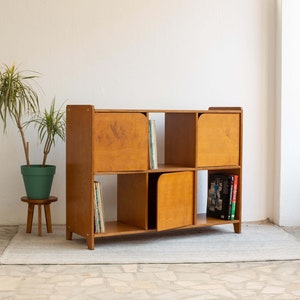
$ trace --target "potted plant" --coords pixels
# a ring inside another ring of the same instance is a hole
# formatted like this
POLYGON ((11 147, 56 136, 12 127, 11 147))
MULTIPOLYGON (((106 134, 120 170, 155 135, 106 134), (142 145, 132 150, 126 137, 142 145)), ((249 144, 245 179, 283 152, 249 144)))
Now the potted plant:
POLYGON ((49 197, 53 179, 57 167, 53 165, 47 165, 46 163, 48 155, 52 147, 55 146, 55 138, 58 137, 65 141, 65 113, 60 106, 59 110, 55 108, 55 100, 54 98, 48 111, 46 108, 43 113, 36 114, 33 118, 25 123, 25 127, 33 123, 38 130, 39 142, 44 143, 43 150, 43 159, 41 164, 30 164, 29 167, 26 165, 21 166, 21 173, 22 173, 27 196, 32 199, 44 199, 49 197))
POLYGON ((28 75, 24 75, 25 71, 20 71, 13 65, 9 68, 6 64, 3 71, 0 70, 0 117, 3 122, 3 130, 6 131, 8 118, 10 118, 17 127, 21 137, 26 161, 26 165, 21 166, 21 170, 25 186, 27 197, 33 199, 43 199, 48 198, 50 193, 52 182, 56 167, 46 164, 47 157, 51 149, 55 144, 56 136, 65 141, 65 113, 60 106, 59 110, 55 108, 55 99, 53 99, 49 110, 45 109, 41 114, 38 94, 36 93, 31 84, 34 79, 38 77, 33 71, 28 75), (41 164, 31 164, 29 154, 29 144, 25 137, 25 129, 32 123, 37 130, 40 142, 44 143, 43 152, 43 160, 41 164), (44 178, 48 181, 48 185, 43 182, 44 178))

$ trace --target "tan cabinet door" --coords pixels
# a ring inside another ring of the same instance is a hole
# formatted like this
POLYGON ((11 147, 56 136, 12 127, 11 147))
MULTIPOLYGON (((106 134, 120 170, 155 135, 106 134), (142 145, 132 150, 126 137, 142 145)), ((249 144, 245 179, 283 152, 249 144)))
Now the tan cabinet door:
POLYGON ((194 192, 194 172, 190 171, 185 172, 167 173, 161 175, 158 180, 157 187, 157 231, 187 226, 193 224, 193 212, 194 204, 193 206, 194 192))
POLYGON ((99 172, 104 172, 144 170, 148 170, 148 119, 144 114, 140 113, 94 113, 94 120, 93 142, 94 156, 94 171, 99 172))
POLYGON ((204 114, 200 115, 198 122, 197 151, 197 167, 220 166, 239 166, 240 140, 240 114, 222 114, 204 114))

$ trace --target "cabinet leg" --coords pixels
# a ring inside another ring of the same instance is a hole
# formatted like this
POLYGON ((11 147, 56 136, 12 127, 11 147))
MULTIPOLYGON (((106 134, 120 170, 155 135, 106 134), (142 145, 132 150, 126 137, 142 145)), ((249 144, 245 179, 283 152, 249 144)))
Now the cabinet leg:
POLYGON ((89 237, 88 239, 87 237, 87 245, 89 250, 94 250, 94 238, 93 237, 89 237))
POLYGON ((68 240, 72 240, 72 232, 67 229, 66 232, 66 239, 68 240))
POLYGON ((240 221, 239 223, 234 223, 233 225, 235 234, 236 233, 241 233, 241 225, 242 225, 240 221))

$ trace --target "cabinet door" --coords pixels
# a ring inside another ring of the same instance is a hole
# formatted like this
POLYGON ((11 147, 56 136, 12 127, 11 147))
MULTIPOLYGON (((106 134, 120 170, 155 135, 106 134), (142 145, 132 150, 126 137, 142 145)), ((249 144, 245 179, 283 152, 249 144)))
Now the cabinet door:
POLYGON ((223 113, 219 114, 215 113, 204 114, 206 113, 200 115, 198 122, 197 151, 197 167, 220 166, 224 166, 239 165, 240 156, 240 114, 228 113, 223 113))
POLYGON ((193 215, 194 183, 194 172, 189 171, 187 172, 165 173, 160 176, 157 183, 157 230, 163 230, 192 225, 193 221, 193 215))
POLYGON ((148 119, 143 113, 104 113, 94 113, 93 145, 94 153, 94 172, 106 172, 144 170, 148 169, 148 119))

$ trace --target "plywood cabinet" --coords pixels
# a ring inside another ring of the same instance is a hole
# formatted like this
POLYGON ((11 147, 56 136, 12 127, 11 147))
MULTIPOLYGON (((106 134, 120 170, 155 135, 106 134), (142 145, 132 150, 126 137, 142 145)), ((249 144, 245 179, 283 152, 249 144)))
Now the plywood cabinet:
POLYGON ((242 180, 242 110, 238 108, 217 108, 196 111, 124 110, 99 110, 90 105, 67 105, 66 158, 66 237, 71 240, 73 232, 87 239, 88 249, 94 249, 94 238, 175 229, 227 224, 232 222, 235 233, 241 232, 242 180), (239 175, 239 180, 236 216, 234 220, 221 220, 197 213, 197 197, 199 193, 197 182, 198 172, 204 170, 209 173, 218 172, 239 175), (96 175, 113 175, 117 175, 117 220, 105 222, 105 233, 94 233, 94 180, 96 175), (152 113, 164 114, 164 162, 160 163, 158 169, 149 169, 149 118, 152 113))

